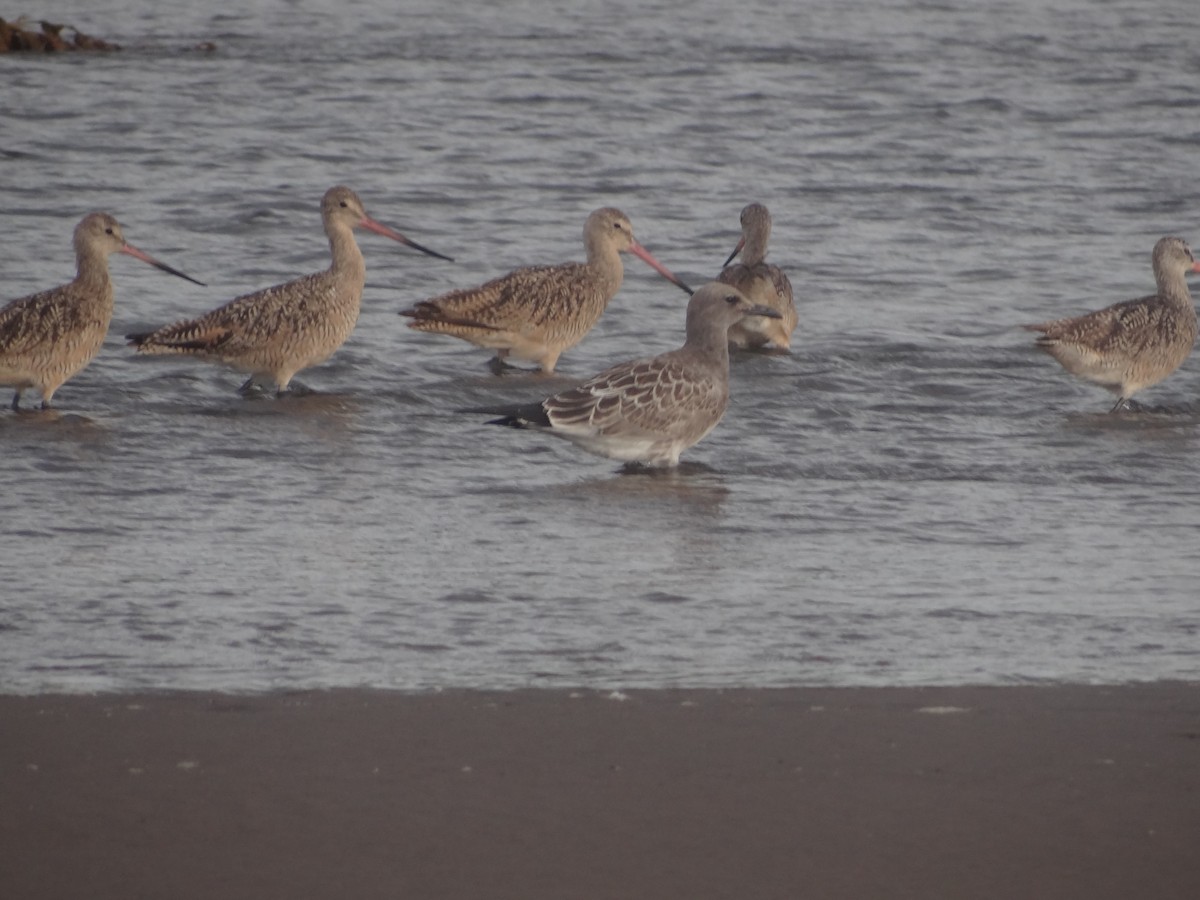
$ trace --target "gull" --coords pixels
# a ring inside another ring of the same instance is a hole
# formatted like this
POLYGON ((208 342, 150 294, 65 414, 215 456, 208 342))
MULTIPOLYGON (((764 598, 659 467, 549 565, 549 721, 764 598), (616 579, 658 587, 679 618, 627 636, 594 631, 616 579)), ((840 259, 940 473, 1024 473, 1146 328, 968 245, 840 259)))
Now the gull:
POLYGON ((713 281, 696 292, 688 303, 684 346, 654 357, 617 364, 573 388, 535 403, 476 411, 501 415, 487 423, 540 430, 566 439, 595 454, 652 467, 676 467, 681 453, 705 437, 721 420, 729 399, 728 328, 750 316, 780 317, 777 310, 754 304, 731 286, 713 281))

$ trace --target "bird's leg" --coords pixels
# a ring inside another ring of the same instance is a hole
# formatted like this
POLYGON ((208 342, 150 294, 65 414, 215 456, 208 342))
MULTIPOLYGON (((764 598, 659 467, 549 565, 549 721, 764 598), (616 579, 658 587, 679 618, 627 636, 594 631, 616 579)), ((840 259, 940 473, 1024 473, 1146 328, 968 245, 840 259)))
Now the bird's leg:
POLYGON ((17 389, 14 394, 11 404, 11 409, 15 412, 19 412, 20 408, 19 403, 21 394, 21 390, 17 389))
POLYGON ((278 388, 276 394, 277 399, 291 397, 296 398, 310 396, 317 392, 303 383, 290 381, 287 384, 278 388))
POLYGON ((1118 412, 1127 406, 1128 398, 1124 396, 1122 396, 1110 411, 1110 414, 1118 412))
POLYGON ((506 362, 509 352, 508 348, 497 349, 496 355, 489 361, 489 368, 494 375, 501 375, 518 368, 506 362))
POLYGON ((253 386, 256 378, 252 375, 238 388, 238 393, 244 395, 249 394, 253 386))

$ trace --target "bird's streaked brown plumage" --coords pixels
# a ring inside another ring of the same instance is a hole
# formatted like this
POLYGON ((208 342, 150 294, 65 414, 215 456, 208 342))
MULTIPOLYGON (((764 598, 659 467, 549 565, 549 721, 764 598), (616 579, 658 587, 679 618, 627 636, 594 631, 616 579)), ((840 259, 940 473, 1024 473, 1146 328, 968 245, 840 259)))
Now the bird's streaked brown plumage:
POLYGON ((688 302, 685 343, 681 348, 653 357, 619 364, 570 389, 539 402, 487 411, 502 415, 488 424, 538 428, 569 440, 595 454, 651 466, 676 466, 681 452, 705 437, 721 420, 729 399, 729 370, 728 327, 750 315, 779 316, 775 310, 756 305, 728 285, 713 282, 699 289, 688 302))
POLYGON ((73 238, 77 267, 76 279, 65 285, 11 301, 0 310, 0 383, 16 389, 11 405, 17 411, 22 392, 32 387, 41 392, 43 408, 49 408, 53 395, 62 384, 85 367, 100 351, 113 314, 114 291, 108 268, 108 257, 115 252, 130 255, 163 270, 199 284, 188 276, 156 260, 126 242, 119 224, 110 214, 96 212, 85 216, 75 228, 73 238))
POLYGON ((618 209, 602 208, 589 215, 584 227, 584 242, 587 252, 587 262, 521 268, 474 288, 455 291, 422 302, 400 314, 411 318, 409 327, 421 331, 451 335, 497 352, 492 366, 502 369, 508 357, 536 362, 543 372, 552 372, 561 353, 578 343, 596 323, 624 280, 620 252, 632 252, 669 280, 691 294, 688 287, 636 242, 629 219, 618 209))
POLYGON ((1188 272, 1200 272, 1200 267, 1186 241, 1177 237, 1164 237, 1156 243, 1151 257, 1158 292, 1142 298, 1121 302, 1086 315, 1023 326, 1042 333, 1035 345, 1052 356, 1071 373, 1105 387, 1120 396, 1112 411, 1118 411, 1136 392, 1160 382, 1176 370, 1191 353, 1197 334, 1197 316, 1186 280, 1188 272))
POLYGON ((242 388, 248 389, 257 377, 269 378, 283 393, 296 373, 329 358, 347 340, 357 321, 365 278, 365 262, 352 231, 360 226, 435 257, 447 259, 368 217, 359 197, 349 187, 335 186, 325 193, 321 206, 322 221, 330 244, 332 259, 329 269, 237 298, 200 317, 168 325, 151 332, 126 335, 129 342, 141 353, 190 355, 221 362, 251 375, 242 388))
POLYGON ((739 349, 756 348, 771 344, 780 349, 789 349, 791 337, 798 320, 791 284, 786 274, 778 267, 765 261, 772 223, 768 209, 760 203, 750 203, 740 213, 742 236, 716 280, 735 287, 754 303, 776 310, 780 318, 749 317, 733 325, 729 331, 730 342, 739 349), (740 262, 731 264, 740 253, 740 262))

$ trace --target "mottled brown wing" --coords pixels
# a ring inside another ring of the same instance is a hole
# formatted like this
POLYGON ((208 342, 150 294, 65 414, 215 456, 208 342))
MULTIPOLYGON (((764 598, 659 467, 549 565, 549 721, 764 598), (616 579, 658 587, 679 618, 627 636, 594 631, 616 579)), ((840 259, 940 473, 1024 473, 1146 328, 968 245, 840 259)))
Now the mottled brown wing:
POLYGON ((288 331, 304 332, 319 326, 334 286, 321 276, 325 273, 315 273, 299 279, 236 298, 204 315, 165 326, 145 337, 141 344, 148 350, 157 346, 184 352, 198 352, 220 354, 235 354, 253 351, 269 339, 288 331))
POLYGON ((680 362, 669 357, 658 357, 618 365, 590 379, 582 385, 559 394, 545 401, 544 407, 555 426, 590 425, 603 433, 641 433, 663 436, 687 434, 718 419, 723 412, 728 398, 726 385, 710 378, 697 378, 680 362))
POLYGON ((779 297, 789 306, 794 307, 794 298, 792 285, 788 277, 778 266, 768 265, 769 276, 779 297))
POLYGON ((1165 311, 1154 295, 1122 302, 1088 314, 1027 326, 1044 334, 1036 342, 1043 345, 1061 342, 1085 345, 1101 354, 1135 352, 1160 329, 1165 311))
POLYGON ((0 355, 18 355, 29 352, 40 345, 54 345, 89 324, 87 311, 79 304, 63 301, 60 290, 56 289, 32 295, 12 301, 0 310, 0 355))
POLYGON ((585 302, 588 282, 583 276, 585 269, 580 263, 555 266, 533 267, 520 269, 475 288, 455 291, 421 302, 405 313, 419 322, 442 322, 448 324, 516 332, 535 330, 550 321, 560 318, 585 302))
POLYGON ((752 278, 752 272, 748 267, 741 263, 733 263, 722 270, 718 275, 715 280, 722 283, 730 285, 742 291, 752 278))

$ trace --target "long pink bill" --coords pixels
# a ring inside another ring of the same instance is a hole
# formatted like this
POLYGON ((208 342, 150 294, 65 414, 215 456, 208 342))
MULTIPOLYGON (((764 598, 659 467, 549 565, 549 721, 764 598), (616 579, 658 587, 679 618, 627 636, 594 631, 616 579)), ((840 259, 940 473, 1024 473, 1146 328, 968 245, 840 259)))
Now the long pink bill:
POLYGON ((676 285, 690 295, 695 292, 687 284, 658 261, 643 247, 635 241, 631 241, 629 251, 649 265, 662 276, 676 285))
POLYGON ((126 243, 122 247, 119 252, 133 257, 151 265, 159 269, 201 286, 208 286, 203 282, 199 281, 186 274, 167 265, 159 261, 130 244, 126 243))
POLYGON ((743 237, 737 244, 733 251, 725 261, 722 267, 726 267, 735 259, 745 246, 745 237, 743 237))
POLYGON ((452 258, 427 248, 401 234, 374 220, 365 215, 359 222, 359 226, 403 244, 407 245, 425 254, 448 261, 453 261, 452 258))

